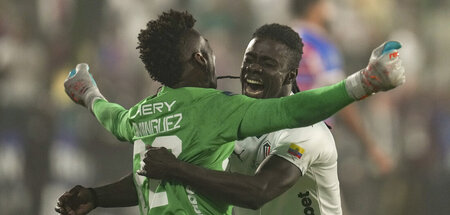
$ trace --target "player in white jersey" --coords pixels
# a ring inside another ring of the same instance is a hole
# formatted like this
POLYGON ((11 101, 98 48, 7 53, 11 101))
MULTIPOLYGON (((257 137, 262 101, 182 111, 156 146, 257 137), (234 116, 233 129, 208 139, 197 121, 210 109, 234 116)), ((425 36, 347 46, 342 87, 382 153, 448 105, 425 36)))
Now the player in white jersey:
POLYGON ((250 137, 236 143, 234 152, 230 158, 228 169, 229 171, 249 175, 253 175, 262 162, 269 159, 273 156, 278 156, 293 164, 302 173, 303 177, 299 177, 294 186, 278 197, 269 202, 259 209, 255 210, 238 207, 233 208, 236 214, 342 214, 340 200, 339 183, 337 173, 337 153, 334 140, 332 135, 325 123, 321 122, 312 126, 299 128, 282 130, 264 135, 260 137, 250 137))
MULTIPOLYGON (((339 184, 337 173, 337 152, 333 137, 324 121, 308 127, 281 130, 258 137, 250 137, 236 142, 234 152, 230 157, 228 171, 239 174, 252 175, 254 179, 258 179, 260 185, 266 186, 261 192, 251 193, 252 188, 243 189, 241 195, 247 193, 258 199, 248 205, 236 204, 245 207, 235 207, 234 211, 236 215, 268 214, 342 214, 340 199, 339 184)), ((295 82, 285 82, 291 75, 297 77, 297 68, 293 74, 291 68, 298 64, 301 58, 292 52, 302 50, 302 42, 298 34, 289 27, 276 24, 262 26, 256 31, 245 53, 243 67, 249 66, 254 69, 243 69, 241 77, 243 93, 251 97, 260 98, 285 97, 291 94, 292 85, 285 83, 292 83, 296 86, 295 82), (271 68, 275 64, 281 65, 277 69, 271 68), (262 81, 260 86, 254 81, 262 81)), ((249 183, 252 179, 244 178, 237 178, 240 183, 244 184, 249 183)), ((299 91, 295 87, 293 91, 299 91)))

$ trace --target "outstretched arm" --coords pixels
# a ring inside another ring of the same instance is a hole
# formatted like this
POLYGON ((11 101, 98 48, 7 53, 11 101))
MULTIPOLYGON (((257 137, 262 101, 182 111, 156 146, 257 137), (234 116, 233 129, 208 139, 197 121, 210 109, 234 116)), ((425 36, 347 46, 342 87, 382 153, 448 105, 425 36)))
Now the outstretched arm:
POLYGON ((125 141, 131 141, 134 135, 134 132, 128 116, 129 112, 119 104, 112 103, 105 100, 97 100, 93 105, 93 112, 98 121, 109 131, 116 137, 120 140, 125 141))
POLYGON ((129 112, 121 106, 117 104, 107 102, 104 96, 100 92, 94 79, 89 72, 89 66, 85 63, 80 63, 70 73, 64 83, 65 91, 70 98, 76 103, 85 107, 92 112, 103 126, 120 140, 125 140, 130 141, 133 136, 131 125, 127 116, 129 112))
POLYGON ((278 196, 293 186, 301 175, 301 171, 293 164, 280 157, 273 155, 263 161, 259 169, 254 176, 211 170, 193 165, 176 159, 166 148, 150 148, 147 152, 144 160, 145 166, 138 174, 157 179, 174 179, 193 187, 195 191, 216 200, 223 201, 238 206, 254 209, 258 209, 266 203, 278 196))
POLYGON ((129 174, 118 182, 95 188, 86 188, 80 185, 76 186, 69 191, 63 194, 58 200, 55 210, 57 212, 64 215, 83 215, 88 213, 97 207, 123 207, 134 206, 138 204, 138 199, 133 180, 133 175, 129 174))
POLYGON ((355 99, 349 96, 346 90, 345 81, 329 86, 298 93, 294 95, 275 99, 262 99, 255 101, 248 109, 241 122, 238 135, 239 139, 251 136, 256 136, 287 128, 294 128, 308 126, 324 120, 328 118, 335 113, 347 105, 355 101, 355 99))

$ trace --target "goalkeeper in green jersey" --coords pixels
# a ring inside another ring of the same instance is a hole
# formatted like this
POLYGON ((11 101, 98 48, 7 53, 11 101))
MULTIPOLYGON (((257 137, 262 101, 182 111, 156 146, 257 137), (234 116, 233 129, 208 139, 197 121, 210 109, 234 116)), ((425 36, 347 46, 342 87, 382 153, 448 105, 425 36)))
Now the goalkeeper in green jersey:
MULTIPOLYGON (((250 136, 256 136, 285 128, 292 128, 310 125, 327 118, 345 106, 381 90, 386 91, 404 83, 404 72, 399 61, 395 63, 379 58, 381 50, 369 64, 367 68, 357 72, 345 80, 334 85, 301 93, 280 99, 269 99, 259 100, 240 95, 230 95, 214 89, 216 85, 214 55, 207 41, 193 28, 195 21, 191 14, 171 10, 148 23, 146 28, 138 36, 140 56, 151 77, 164 85, 161 91, 155 96, 146 98, 128 110, 116 104, 108 102, 101 94, 89 72, 87 64, 80 64, 69 75, 65 83, 66 91, 73 101, 88 108, 106 129, 113 133, 118 139, 134 143, 133 174, 114 184, 92 189, 77 186, 60 197, 56 210, 62 214, 84 214, 96 207, 111 207, 139 205, 140 214, 230 214, 229 204, 211 201, 188 187, 173 181, 150 180, 142 176, 141 163, 148 146, 163 146, 171 150, 178 159, 200 166, 215 170, 223 170, 223 162, 232 152, 234 145, 232 141, 250 136)), ((289 85, 295 80, 295 76, 287 76, 282 83, 289 85)), ((290 68, 296 71, 297 65, 290 68)))

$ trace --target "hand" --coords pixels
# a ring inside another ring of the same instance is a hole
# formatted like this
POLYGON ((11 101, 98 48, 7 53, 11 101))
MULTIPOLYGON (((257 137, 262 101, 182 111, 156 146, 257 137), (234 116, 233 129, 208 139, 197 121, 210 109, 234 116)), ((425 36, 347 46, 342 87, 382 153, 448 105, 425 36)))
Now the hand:
POLYGON ((398 51, 401 47, 401 43, 394 41, 389 41, 384 43, 380 46, 373 50, 368 66, 366 68, 359 71, 348 77, 346 81, 346 86, 348 94, 357 100, 363 99, 372 94, 381 91, 387 91, 401 85, 405 82, 405 72, 398 51))
POLYGON ((96 207, 95 198, 95 194, 92 190, 79 185, 77 185, 69 191, 64 193, 61 197, 59 197, 55 211, 63 215, 84 215, 88 213, 96 207))
POLYGON ((171 171, 176 168, 180 161, 169 151, 163 147, 151 147, 146 151, 145 157, 141 163, 141 170, 138 170, 137 173, 142 176, 144 176, 155 179, 167 179, 171 171))
POLYGON ((95 81, 92 76, 89 72, 89 67, 86 63, 81 63, 76 66, 76 69, 72 70, 67 78, 64 82, 65 91, 70 98, 76 103, 86 107, 92 112, 92 106, 95 100, 100 99, 105 99, 103 95, 100 92, 97 86, 95 81))

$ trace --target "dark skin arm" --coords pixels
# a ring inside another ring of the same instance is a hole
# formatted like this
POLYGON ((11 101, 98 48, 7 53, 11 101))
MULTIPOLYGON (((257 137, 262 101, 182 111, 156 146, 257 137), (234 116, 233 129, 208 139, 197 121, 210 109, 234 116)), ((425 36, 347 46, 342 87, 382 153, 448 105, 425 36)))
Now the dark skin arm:
POLYGON ((86 188, 80 185, 76 186, 69 191, 63 194, 58 200, 55 210, 57 212, 64 215, 81 215, 88 214, 89 212, 97 207, 125 207, 138 205, 138 199, 136 190, 134 185, 132 173, 123 178, 117 182, 96 188, 86 188))
POLYGON ((254 209, 258 209, 271 200, 275 198, 293 186, 302 174, 298 167, 278 156, 271 156, 265 159, 254 176, 211 170, 200 167, 178 160, 167 149, 163 148, 150 148, 147 152, 144 161, 145 165, 142 171, 137 173, 155 179, 174 179, 191 186, 198 192, 212 199, 226 202, 237 206, 254 209))

